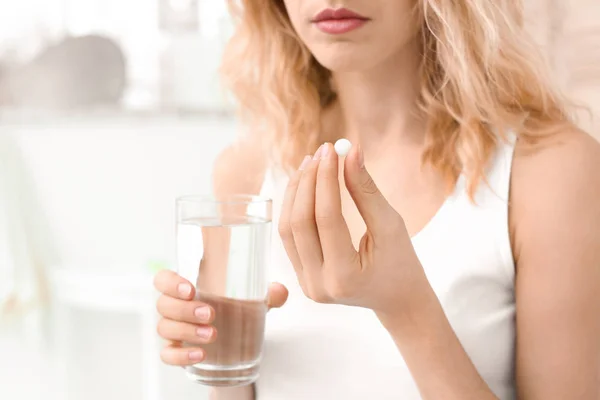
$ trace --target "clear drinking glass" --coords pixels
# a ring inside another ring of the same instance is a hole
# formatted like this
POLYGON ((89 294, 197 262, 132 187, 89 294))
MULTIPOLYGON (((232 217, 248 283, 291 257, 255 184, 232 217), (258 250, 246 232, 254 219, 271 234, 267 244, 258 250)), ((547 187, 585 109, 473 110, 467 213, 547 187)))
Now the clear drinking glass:
POLYGON ((236 386, 249 384, 257 380, 264 336, 265 317, 267 310, 266 299, 268 287, 266 272, 269 256, 271 236, 272 200, 253 196, 237 195, 223 198, 207 197, 182 197, 177 200, 177 261, 179 274, 196 285, 196 299, 211 305, 216 312, 215 326, 217 330, 217 338, 215 343, 203 346, 206 351, 205 361, 186 368, 189 377, 197 382, 212 386, 236 386))

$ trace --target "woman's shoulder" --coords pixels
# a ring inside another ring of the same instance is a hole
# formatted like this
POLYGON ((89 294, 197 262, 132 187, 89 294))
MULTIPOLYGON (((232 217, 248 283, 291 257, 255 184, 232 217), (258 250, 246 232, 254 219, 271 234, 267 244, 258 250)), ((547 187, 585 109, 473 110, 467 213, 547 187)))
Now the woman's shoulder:
POLYGON ((577 128, 573 127, 558 133, 538 138, 534 140, 519 139, 516 144, 513 165, 513 187, 519 189, 515 194, 524 193, 529 197, 537 193, 539 197, 576 189, 580 186, 590 189, 594 187, 594 183, 600 184, 600 143, 589 134, 577 128))
POLYGON ((258 145, 249 140, 239 140, 222 151, 218 156, 215 161, 213 169, 213 188, 216 195, 223 196, 242 193, 256 195, 260 192, 269 163, 268 158, 261 146, 258 145))
POLYGON ((566 230, 572 232, 583 229, 584 225, 596 218, 596 223, 600 223, 600 167, 600 143, 587 133, 573 127, 556 134, 537 139, 536 141, 521 139, 517 141, 512 171, 511 190, 511 229, 513 233, 513 247, 517 257, 522 246, 532 241, 534 237, 543 240, 543 236, 555 234, 559 230, 566 230))

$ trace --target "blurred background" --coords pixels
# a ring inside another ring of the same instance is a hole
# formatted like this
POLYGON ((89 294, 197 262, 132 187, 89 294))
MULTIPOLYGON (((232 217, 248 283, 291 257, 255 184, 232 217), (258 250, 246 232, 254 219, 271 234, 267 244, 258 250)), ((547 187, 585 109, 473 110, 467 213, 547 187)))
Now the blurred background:
MULTIPOLYGON (((173 199, 179 195, 207 192, 210 187, 210 169, 215 156, 234 139, 237 128, 230 100, 219 85, 218 70, 221 53, 233 27, 222 0, 0 0, 0 399, 23 400, 138 400, 207 399, 207 390, 188 381, 181 370, 161 366, 158 356, 159 341, 155 333, 154 293, 150 285, 155 271, 173 266, 174 242, 173 199)), ((553 68, 555 79, 573 99, 584 107, 578 112, 581 125, 600 139, 600 125, 593 115, 600 115, 600 5, 597 0, 527 0, 527 25, 553 68)))

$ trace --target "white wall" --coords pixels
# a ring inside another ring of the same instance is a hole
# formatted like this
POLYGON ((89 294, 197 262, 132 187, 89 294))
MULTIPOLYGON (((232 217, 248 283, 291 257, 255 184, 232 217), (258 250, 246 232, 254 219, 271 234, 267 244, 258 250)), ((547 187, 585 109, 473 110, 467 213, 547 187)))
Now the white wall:
POLYGON ((596 0, 531 0, 525 2, 527 10, 527 25, 537 41, 543 48, 547 55, 553 62, 555 69, 556 77, 563 86, 565 93, 576 103, 587 108, 578 110, 578 123, 600 141, 600 2, 596 0))
POLYGON ((173 233, 174 200, 177 196, 210 191, 211 167, 215 157, 234 137, 236 128, 234 122, 223 119, 191 120, 161 119, 145 119, 98 120, 25 126, 10 128, 18 140, 48 217, 65 264, 76 264, 78 268, 88 268, 126 265, 133 269, 151 260, 172 260, 174 246, 173 233))

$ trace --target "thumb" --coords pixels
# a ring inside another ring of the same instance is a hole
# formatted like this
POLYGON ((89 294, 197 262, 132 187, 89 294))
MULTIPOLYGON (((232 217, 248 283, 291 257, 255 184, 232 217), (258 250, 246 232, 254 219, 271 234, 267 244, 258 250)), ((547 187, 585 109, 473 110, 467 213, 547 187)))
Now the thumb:
POLYGON ((269 288, 267 304, 269 309, 275 308, 279 308, 283 306, 287 300, 289 294, 287 288, 283 285, 279 283, 272 283, 269 288))
POLYGON ((346 186, 362 217, 365 222, 370 233, 374 235, 388 231, 396 219, 401 220, 400 216, 393 208, 384 197, 371 177, 364 164, 364 154, 359 144, 352 148, 345 161, 344 170, 344 177, 346 186))

